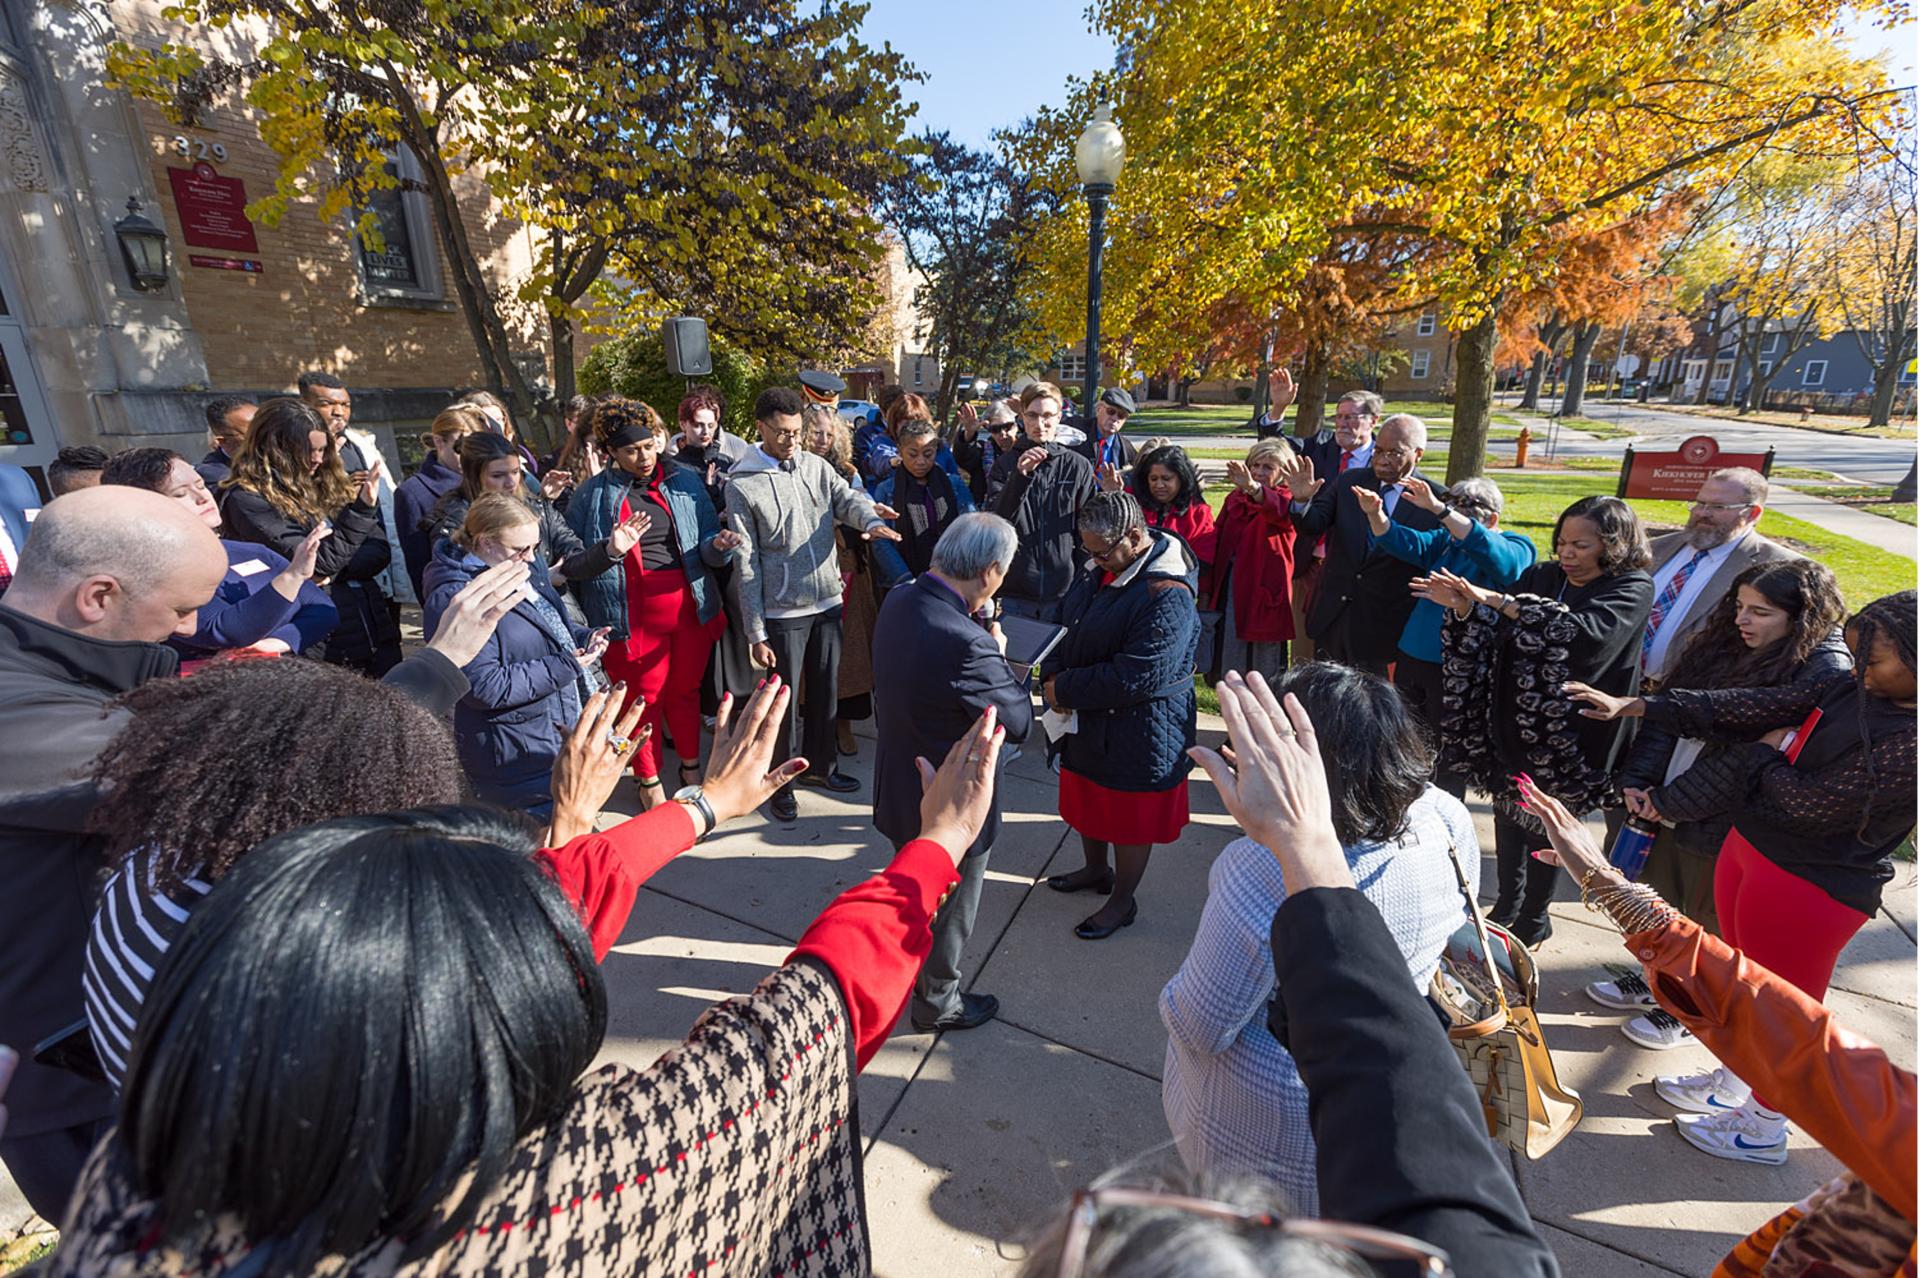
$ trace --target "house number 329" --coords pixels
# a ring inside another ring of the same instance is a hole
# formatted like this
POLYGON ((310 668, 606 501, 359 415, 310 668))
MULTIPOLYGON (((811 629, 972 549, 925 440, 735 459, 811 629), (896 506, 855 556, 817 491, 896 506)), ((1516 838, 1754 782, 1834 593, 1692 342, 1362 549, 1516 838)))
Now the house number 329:
POLYGON ((202 139, 191 139, 184 135, 176 135, 172 140, 172 149, 180 156, 196 160, 205 160, 210 158, 217 162, 225 162, 228 157, 224 144, 216 142, 210 143, 202 139))

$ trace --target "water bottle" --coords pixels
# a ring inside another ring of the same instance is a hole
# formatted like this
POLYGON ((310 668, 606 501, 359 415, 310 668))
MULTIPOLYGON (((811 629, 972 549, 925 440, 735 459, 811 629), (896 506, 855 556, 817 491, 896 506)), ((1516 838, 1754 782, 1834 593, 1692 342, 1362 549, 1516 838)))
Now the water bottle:
POLYGON ((1609 863, 1629 880, 1636 880, 1643 869, 1659 829, 1658 822, 1635 816, 1626 819, 1613 844, 1609 854, 1609 863))

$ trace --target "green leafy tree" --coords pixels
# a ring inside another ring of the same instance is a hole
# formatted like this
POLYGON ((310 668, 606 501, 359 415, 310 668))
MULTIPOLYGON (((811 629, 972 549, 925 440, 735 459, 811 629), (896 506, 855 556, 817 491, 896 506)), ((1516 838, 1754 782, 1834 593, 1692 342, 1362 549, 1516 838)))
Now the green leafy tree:
POLYGON ((713 373, 698 379, 686 379, 669 373, 660 332, 652 329, 637 329, 595 345, 584 361, 579 374, 579 389, 588 394, 616 394, 648 403, 671 425, 675 422, 678 404, 692 384, 710 384, 724 400, 723 424, 728 430, 750 440, 759 438, 752 416, 752 404, 761 391, 775 384, 791 384, 792 378, 747 354, 719 336, 710 337, 713 373))
POLYGON ((893 52, 868 48, 856 34, 865 7, 833 0, 617 0, 603 5, 558 5, 529 0, 189 0, 164 12, 186 25, 261 31, 246 57, 208 55, 215 41, 115 48, 108 63, 117 83, 159 102, 184 123, 230 93, 243 95, 280 162, 276 188, 248 211, 271 226, 300 198, 315 197, 323 221, 356 216, 360 235, 379 242, 370 197, 402 182, 391 156, 411 151, 486 382, 524 418, 549 405, 511 355, 516 339, 506 313, 515 299, 544 311, 554 354, 553 385, 562 397, 572 390, 572 325, 589 304, 704 315, 719 331, 777 352, 813 351, 862 327, 879 299, 860 263, 878 230, 866 207, 898 169, 897 144, 904 118, 897 85, 912 72, 893 52), (535 227, 538 263, 516 299, 501 295, 459 207, 454 179, 467 170, 481 177, 509 215, 535 227))

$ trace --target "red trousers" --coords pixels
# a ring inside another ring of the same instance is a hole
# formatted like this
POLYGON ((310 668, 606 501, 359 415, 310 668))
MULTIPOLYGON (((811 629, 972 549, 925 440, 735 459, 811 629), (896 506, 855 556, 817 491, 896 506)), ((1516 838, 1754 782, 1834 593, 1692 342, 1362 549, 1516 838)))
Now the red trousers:
POLYGON ((648 707, 643 723, 653 726, 653 736, 634 752, 633 774, 644 781, 660 777, 662 737, 669 733, 683 762, 699 761, 702 727, 699 700, 700 684, 723 620, 717 615, 713 625, 701 624, 685 574, 677 569, 645 571, 638 568, 633 555, 626 563, 629 639, 611 644, 603 660, 608 678, 627 683, 627 698, 644 697, 648 707))
POLYGON ((1723 940, 1816 1000, 1823 1000, 1839 956, 1854 935, 1869 921, 1868 916, 1835 900, 1819 887, 1771 862, 1734 829, 1723 842, 1717 859, 1714 884, 1715 902, 1723 940))

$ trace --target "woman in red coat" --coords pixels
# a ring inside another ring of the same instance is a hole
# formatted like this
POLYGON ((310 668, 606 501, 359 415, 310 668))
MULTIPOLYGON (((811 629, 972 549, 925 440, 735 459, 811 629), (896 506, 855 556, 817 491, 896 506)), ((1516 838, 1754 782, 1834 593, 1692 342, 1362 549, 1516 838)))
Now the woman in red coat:
POLYGON ((1295 530, 1289 515, 1290 492, 1277 482, 1279 466, 1289 450, 1283 441, 1269 437, 1254 444, 1243 463, 1229 462, 1228 477, 1235 486, 1224 506, 1216 530, 1211 570, 1203 580, 1201 607, 1225 612, 1226 637, 1220 648, 1219 673, 1230 670, 1276 678, 1287 666, 1287 642, 1294 637, 1292 598, 1295 530))
POLYGON ((1148 526, 1174 532, 1187 542, 1200 562, 1204 577, 1215 556, 1216 530, 1212 510, 1207 503, 1195 467, 1183 448, 1175 445, 1163 445, 1145 452, 1132 471, 1131 486, 1148 526))

